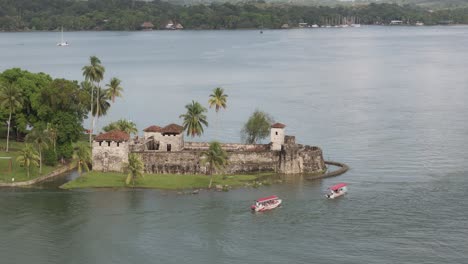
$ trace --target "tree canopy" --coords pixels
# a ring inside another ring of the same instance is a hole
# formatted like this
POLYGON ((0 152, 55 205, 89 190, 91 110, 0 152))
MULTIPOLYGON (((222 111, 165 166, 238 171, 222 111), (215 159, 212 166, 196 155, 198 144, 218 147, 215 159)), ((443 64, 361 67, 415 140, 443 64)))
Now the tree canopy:
POLYGON ((210 94, 208 104, 209 102, 209 107, 215 107, 216 114, 221 108, 225 109, 227 106, 227 99, 228 95, 224 93, 224 89, 220 87, 218 87, 214 89, 212 94, 210 94))
POLYGON ((241 132, 241 137, 244 142, 248 144, 256 144, 260 140, 265 138, 269 136, 270 131, 270 127, 274 120, 270 115, 262 111, 256 110, 250 117, 244 126, 241 132))
POLYGON ((196 136, 201 136, 204 132, 203 126, 207 127, 208 125, 207 118, 205 114, 208 110, 198 102, 192 101, 192 103, 185 106, 187 110, 186 114, 179 115, 183 120, 183 126, 185 131, 186 129, 187 136, 195 137, 196 136))
POLYGON ((118 130, 123 131, 129 134, 137 134, 138 130, 136 124, 133 122, 129 120, 123 119, 121 119, 115 122, 112 122, 105 126, 103 128, 104 131, 107 132, 114 130, 118 130))
MULTIPOLYGON (((63 79, 54 79, 43 73, 33 73, 16 68, 12 68, 0 73, 0 83, 5 84, 15 84, 21 97, 22 104, 15 108, 11 117, 11 128, 14 135, 21 140, 31 127, 51 132, 54 150, 57 144, 58 157, 71 158, 73 150, 71 144, 79 139, 83 132, 82 122, 86 118, 89 110, 90 94, 80 87, 77 82, 63 79)), ((2 107, 0 110, 0 120, 7 121, 9 112, 7 108, 2 107)))

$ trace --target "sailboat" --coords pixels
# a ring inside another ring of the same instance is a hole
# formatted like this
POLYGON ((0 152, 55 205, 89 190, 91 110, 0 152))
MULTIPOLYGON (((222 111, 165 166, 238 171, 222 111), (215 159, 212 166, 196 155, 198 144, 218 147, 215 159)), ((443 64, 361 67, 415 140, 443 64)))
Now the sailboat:
POLYGON ((69 43, 66 41, 64 41, 63 36, 63 25, 61 28, 61 42, 57 43, 57 46, 69 46, 69 43))

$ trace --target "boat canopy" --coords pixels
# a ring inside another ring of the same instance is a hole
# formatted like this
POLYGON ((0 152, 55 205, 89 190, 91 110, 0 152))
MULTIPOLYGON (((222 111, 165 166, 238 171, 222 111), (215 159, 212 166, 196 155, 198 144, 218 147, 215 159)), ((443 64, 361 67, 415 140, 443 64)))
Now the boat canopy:
POLYGON ((344 183, 340 183, 338 184, 337 184, 333 186, 332 186, 328 189, 335 191, 336 191, 341 188, 346 186, 348 185, 344 183))
POLYGON ((272 200, 274 200, 278 199, 278 197, 274 195, 272 196, 270 196, 258 199, 257 202, 264 202, 272 200))

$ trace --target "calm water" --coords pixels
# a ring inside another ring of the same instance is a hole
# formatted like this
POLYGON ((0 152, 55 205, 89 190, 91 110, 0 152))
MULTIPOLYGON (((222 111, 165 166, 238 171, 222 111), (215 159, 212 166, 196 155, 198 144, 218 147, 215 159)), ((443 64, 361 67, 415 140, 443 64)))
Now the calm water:
MULTIPOLYGON (((60 33, 0 33, 0 71, 14 66, 49 73, 56 77, 81 79, 80 70, 90 55, 98 55, 106 67, 106 80, 113 76, 121 78, 127 93, 98 125, 123 117, 134 120, 141 129, 149 125, 177 122, 185 104, 194 99, 205 103, 212 87, 223 86, 229 95, 228 110, 220 114, 221 140, 228 142, 239 142, 239 130, 251 112, 256 108, 269 112, 279 121, 288 125, 287 132, 296 135, 299 142, 322 146, 326 158, 349 163, 351 172, 337 178, 309 182, 296 178, 288 179, 286 184, 224 193, 202 192, 197 196, 152 190, 101 190, 59 191, 49 185, 30 189, 0 189, 0 263, 304 263, 465 263, 468 259, 467 194, 468 126, 466 114, 468 110, 468 27, 365 27, 359 29, 323 30, 249 31, 111 32, 72 32, 64 34, 71 46, 64 48, 55 47, 60 33), (253 199, 275 193, 284 199, 285 207, 272 212, 254 215, 247 210, 253 199), (350 194, 335 201, 324 200, 322 194, 326 187, 340 181, 350 183, 350 194)), ((210 139, 217 132, 210 127, 202 140, 210 139)), ((214 124, 214 113, 208 116, 214 124)))

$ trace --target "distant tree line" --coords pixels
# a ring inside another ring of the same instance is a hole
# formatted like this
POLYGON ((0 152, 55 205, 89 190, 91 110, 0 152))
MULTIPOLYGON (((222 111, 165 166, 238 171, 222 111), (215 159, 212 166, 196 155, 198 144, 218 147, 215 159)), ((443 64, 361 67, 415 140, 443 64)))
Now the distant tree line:
POLYGON ((229 3, 215 3, 207 5, 177 5, 161 1, 113 0, 89 0, 85 1, 71 0, 0 0, 0 30, 7 31, 42 30, 57 30, 62 26, 67 30, 138 30, 143 22, 151 22, 156 29, 165 27, 166 23, 171 20, 176 23, 180 23, 187 29, 229 29, 252 28, 280 28, 283 24, 296 25, 302 22, 313 24, 323 24, 330 21, 336 21, 343 17, 354 18, 363 24, 386 24, 393 20, 401 20, 408 24, 420 21, 428 25, 450 22, 457 23, 468 23, 468 8, 445 9, 432 11, 411 5, 379 4, 375 3, 351 6, 301 6, 295 5, 263 3, 262 1, 233 4, 229 3))

